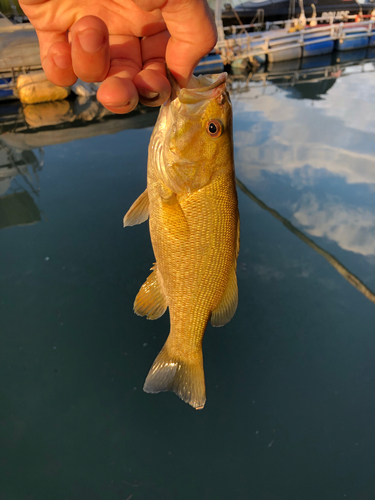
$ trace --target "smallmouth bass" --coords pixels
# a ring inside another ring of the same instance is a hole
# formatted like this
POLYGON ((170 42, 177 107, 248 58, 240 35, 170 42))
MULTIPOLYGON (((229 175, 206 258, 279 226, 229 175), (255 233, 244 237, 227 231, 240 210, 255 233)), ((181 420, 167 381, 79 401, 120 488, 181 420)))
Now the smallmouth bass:
POLYGON ((156 320, 169 308, 171 326, 169 336, 151 368, 144 384, 144 391, 152 393, 172 391, 196 409, 203 409, 206 399, 202 349, 202 341, 208 320, 215 326, 225 325, 234 315, 238 301, 238 293, 236 272, 239 247, 239 219, 234 171, 231 103, 226 87, 227 74, 192 77, 187 88, 181 89, 172 81, 172 97, 162 106, 150 140, 147 175, 147 189, 133 204, 124 218, 124 227, 141 223, 149 218, 150 234, 156 261, 150 275, 140 289, 134 303, 135 314, 156 320))

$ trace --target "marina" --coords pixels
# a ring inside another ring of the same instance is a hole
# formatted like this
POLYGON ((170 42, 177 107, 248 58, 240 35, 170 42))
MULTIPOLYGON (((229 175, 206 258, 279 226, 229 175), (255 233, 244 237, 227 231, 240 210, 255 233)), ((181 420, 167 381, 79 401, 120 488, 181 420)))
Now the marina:
POLYGON ((249 71, 238 69, 230 74, 231 93, 238 93, 250 91, 254 97, 266 94, 268 89, 272 89, 275 85, 279 88, 285 88, 292 92, 298 93, 303 97, 313 99, 319 99, 332 87, 339 78, 349 76, 353 71, 361 73, 375 73, 375 52, 361 49, 349 52, 350 57, 342 58, 335 54, 331 54, 298 60, 294 60, 272 63, 255 71, 249 71))
MULTIPOLYGON (((239 17, 236 24, 224 26, 223 21, 225 17, 219 1, 215 3, 215 16, 218 29, 218 41, 213 51, 201 60, 194 73, 202 73, 219 72, 232 66, 234 70, 248 66, 255 70, 262 66, 280 62, 298 59, 304 60, 312 57, 331 54, 334 59, 350 59, 350 53, 358 49, 366 49, 370 55, 375 45, 375 9, 369 13, 351 14, 350 10, 339 16, 330 16, 325 15, 306 18, 303 3, 299 4, 300 12, 290 9, 290 16, 282 21, 266 21, 259 14, 251 24, 244 24, 239 17)), ((45 76, 41 66, 38 41, 34 28, 28 23, 13 23, 4 16, 0 20, 0 99, 19 99, 26 104, 30 104, 64 99, 71 93, 82 96, 91 96, 95 94, 99 84, 89 84, 79 81, 71 87, 65 88, 58 87, 49 82, 45 76)))
POLYGON ((354 50, 360 48, 375 47, 375 21, 364 21, 359 24, 349 23, 342 23, 305 28, 291 32, 289 28, 277 29, 265 32, 253 32, 230 36, 225 39, 222 35, 215 48, 216 55, 212 54, 201 61, 199 68, 205 71, 205 67, 210 68, 215 64, 224 66, 243 64, 247 61, 251 64, 259 65, 268 62, 278 62, 327 54, 354 50))
MULTIPOLYGON (((256 22, 262 31, 267 31, 270 24, 282 23, 289 19, 301 17, 301 15, 311 19, 316 23, 316 18, 320 18, 322 22, 329 22, 329 23, 345 21, 350 17, 354 18, 357 16, 366 19, 370 18, 374 9, 374 2, 368 1, 357 2, 352 0, 315 0, 312 2, 304 2, 300 0, 251 0, 243 2, 234 0, 234 3, 224 3, 223 9, 219 8, 223 25, 226 30, 232 30, 234 26, 253 26, 256 22)), ((212 2, 212 8, 216 7, 215 2, 212 2)))

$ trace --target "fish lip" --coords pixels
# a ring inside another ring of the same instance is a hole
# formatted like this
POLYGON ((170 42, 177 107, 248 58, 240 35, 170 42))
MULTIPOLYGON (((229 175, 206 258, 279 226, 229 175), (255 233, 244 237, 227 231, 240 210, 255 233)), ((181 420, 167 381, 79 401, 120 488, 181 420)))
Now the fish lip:
POLYGON ((224 83, 226 83, 227 78, 228 74, 224 72, 220 74, 219 73, 218 78, 217 78, 209 85, 205 87, 200 87, 196 89, 191 89, 187 88, 181 90, 188 90, 186 91, 192 90, 204 93, 205 92, 215 89, 220 86, 224 83))
POLYGON ((226 82, 229 73, 224 72, 217 75, 216 74, 210 75, 201 75, 198 77, 192 76, 188 85, 193 81, 194 82, 200 78, 200 77, 207 78, 210 76, 213 77, 217 77, 211 84, 204 87, 200 86, 194 87, 189 87, 181 88, 176 79, 170 71, 168 67, 166 69, 166 75, 168 79, 171 86, 176 93, 177 94, 183 91, 206 92, 212 90, 226 82))
POLYGON ((218 75, 213 75, 214 81, 210 84, 203 87, 199 85, 199 78, 208 78, 208 76, 201 75, 200 77, 195 77, 193 76, 189 83, 193 85, 193 87, 181 88, 169 70, 167 70, 167 76, 172 88, 171 102, 176 98, 182 103, 197 103, 200 101, 219 97, 226 89, 226 83, 228 74, 224 72, 218 75))

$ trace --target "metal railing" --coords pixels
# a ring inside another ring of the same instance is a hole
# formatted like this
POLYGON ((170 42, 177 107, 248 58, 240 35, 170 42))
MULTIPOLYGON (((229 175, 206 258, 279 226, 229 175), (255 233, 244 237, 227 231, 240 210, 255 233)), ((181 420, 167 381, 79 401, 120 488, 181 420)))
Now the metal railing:
POLYGON ((375 20, 369 20, 356 23, 345 23, 333 24, 326 26, 322 25, 311 28, 307 28, 292 32, 288 32, 286 29, 274 30, 253 34, 249 33, 243 34, 237 37, 232 36, 217 43, 215 50, 220 56, 224 64, 229 64, 237 59, 266 55, 280 51, 317 44, 331 40, 344 40, 375 36, 375 20))

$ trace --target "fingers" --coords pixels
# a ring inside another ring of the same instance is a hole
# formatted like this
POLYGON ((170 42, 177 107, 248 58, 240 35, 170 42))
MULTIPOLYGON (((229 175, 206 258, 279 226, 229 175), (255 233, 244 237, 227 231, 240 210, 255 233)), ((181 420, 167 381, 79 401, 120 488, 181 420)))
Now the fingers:
POLYGON ((110 48, 111 66, 106 79, 100 87, 97 93, 97 98, 106 108, 115 113, 126 113, 131 111, 135 108, 139 101, 146 105, 154 107, 160 106, 168 99, 170 92, 170 85, 166 77, 164 56, 169 37, 169 33, 165 30, 156 35, 143 38, 140 45, 139 39, 133 36, 110 36, 110 48))
POLYGON ((119 114, 128 113, 135 109, 138 103, 138 93, 136 88, 131 79, 121 75, 119 76, 113 76, 106 79, 99 88, 97 92, 97 99, 111 112, 119 114))
POLYGON ((170 36, 167 30, 163 30, 161 33, 143 38, 141 42, 142 59, 143 63, 143 69, 134 77, 134 82, 139 94, 139 99, 141 103, 152 107, 157 107, 164 103, 168 98, 170 94, 170 85, 166 77, 165 54, 167 44, 170 36))
POLYGON ((59 86, 69 86, 74 84, 77 79, 73 69, 71 55, 71 49, 66 34, 51 33, 37 31, 39 41, 42 66, 47 77, 50 81, 59 86))
POLYGON ((165 4, 165 0, 132 0, 135 4, 143 10, 147 12, 150 12, 156 9, 160 9, 165 4))
POLYGON ((134 79, 134 83, 137 89, 139 96, 139 101, 143 104, 152 107, 156 107, 162 105, 168 98, 170 94, 170 85, 165 75, 165 62, 150 64, 146 69, 141 71, 134 79))
POLYGON ((42 65, 48 79, 57 85, 64 86, 72 85, 78 77, 87 82, 91 82, 102 81, 106 76, 108 72, 110 64, 109 45, 109 38, 106 24, 98 18, 94 16, 85 16, 75 23, 71 30, 71 44, 68 43, 68 37, 67 33, 50 32, 38 30, 37 32, 39 41, 42 65))
POLYGON ((98 90, 97 94, 97 98, 106 108, 115 113, 127 113, 133 110, 138 103, 138 93, 133 81, 135 77, 140 71, 142 67, 141 56, 141 51, 139 39, 133 36, 125 35, 116 35, 110 37, 110 56, 111 62, 107 77, 98 90))
POLYGON ((94 16, 85 16, 76 22, 71 29, 71 51, 73 71, 78 77, 87 82, 98 82, 104 80, 107 75, 110 65, 109 38, 107 26, 103 21, 94 16))
POLYGON ((185 87, 188 83, 194 69, 202 57, 208 53, 216 44, 217 36, 215 23, 211 12, 205 0, 169 0, 165 8, 162 9, 163 17, 166 23, 171 36, 166 51, 166 62, 171 72, 177 80, 181 87, 185 87))

